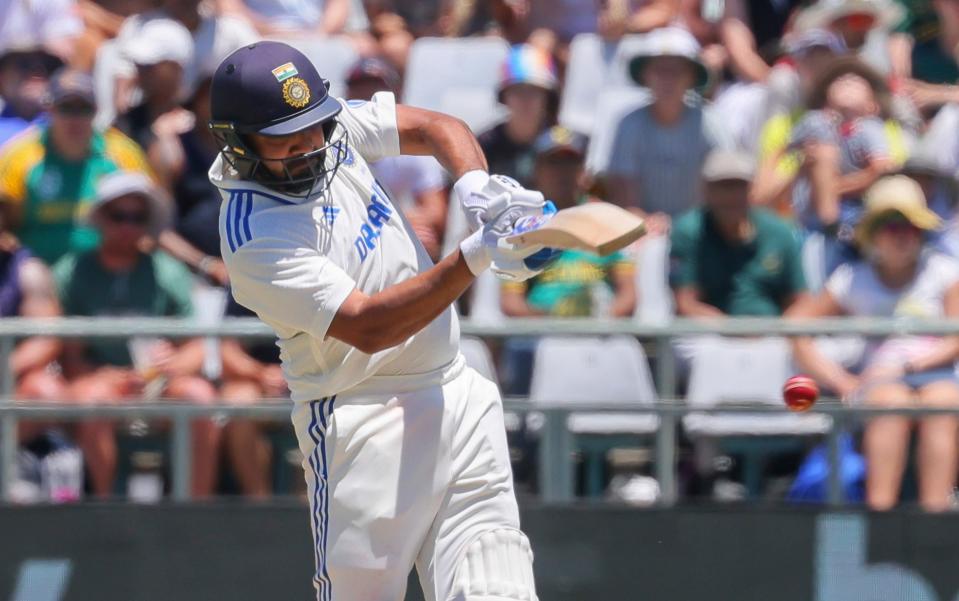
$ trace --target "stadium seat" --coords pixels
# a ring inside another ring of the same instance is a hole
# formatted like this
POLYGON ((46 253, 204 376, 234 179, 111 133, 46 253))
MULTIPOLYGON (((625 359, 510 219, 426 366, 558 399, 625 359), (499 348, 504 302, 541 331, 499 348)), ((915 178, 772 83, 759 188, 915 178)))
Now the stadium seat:
POLYGON ((500 281, 491 271, 487 270, 477 276, 471 290, 470 321, 486 324, 495 324, 502 323, 505 318, 502 312, 500 302, 500 281))
MULTIPOLYGON (((219 286, 211 286, 198 280, 191 292, 191 298, 193 306, 195 322, 202 326, 216 326, 222 322, 227 304, 227 291, 219 286)), ((206 337, 204 341, 204 360, 202 372, 207 379, 216 380, 221 376, 222 364, 220 352, 220 340, 216 337, 206 337)))
POLYGON ((309 37, 292 39, 287 41, 305 54, 316 66, 319 72, 330 81, 330 93, 335 96, 341 97, 346 95, 346 79, 351 68, 360 58, 353 45, 346 37, 321 37, 311 36, 309 37))
MULTIPOLYGON (((692 358, 687 401, 692 408, 705 408, 725 404, 753 404, 783 408, 782 385, 792 373, 789 346, 784 338, 745 339, 703 338, 692 358)), ((830 417, 819 414, 802 415, 794 414, 777 415, 741 414, 713 415, 692 412, 683 419, 684 428, 691 438, 710 437, 722 439, 722 447, 744 455, 744 481, 752 496, 758 496, 764 459, 767 454, 794 448, 797 440, 787 438, 823 434, 830 428, 830 417)))
POLYGON ((674 312, 673 296, 668 281, 669 239, 665 236, 655 236, 641 240, 636 259, 636 278, 637 304, 635 316, 643 324, 660 324, 668 322, 672 319, 674 312))
POLYGON ((102 129, 110 125, 116 117, 115 98, 115 91, 117 71, 122 63, 118 43, 114 40, 109 40, 102 43, 98 49, 92 75, 94 83, 94 90, 97 103, 97 113, 95 119, 95 126, 102 129))
MULTIPOLYGON (((629 336, 605 337, 545 337, 540 340, 536 350, 530 393, 531 406, 541 403, 589 403, 618 404, 633 408, 653 405, 657 398, 645 353, 637 340, 629 336)), ((586 493, 591 496, 601 494, 603 486, 603 467, 608 449, 635 444, 637 435, 650 435, 659 427, 659 418, 652 414, 622 413, 591 413, 577 412, 570 415, 567 425, 576 438, 578 447, 584 454, 586 465, 586 493)))
POLYGON ((608 42, 595 34, 579 34, 572 40, 564 87, 562 93, 558 121, 566 127, 588 136, 592 135, 597 124, 597 115, 604 115, 597 108, 602 92, 624 88, 636 88, 630 79, 626 68, 627 60, 636 53, 642 45, 643 35, 628 35, 617 43, 608 42))
POLYGON ((492 127, 505 116, 504 110, 495 99, 500 76, 500 69, 509 52, 509 44, 502 39, 488 37, 484 38, 421 38, 415 41, 411 49, 406 75, 403 99, 405 104, 448 113, 462 119, 477 133, 492 127))

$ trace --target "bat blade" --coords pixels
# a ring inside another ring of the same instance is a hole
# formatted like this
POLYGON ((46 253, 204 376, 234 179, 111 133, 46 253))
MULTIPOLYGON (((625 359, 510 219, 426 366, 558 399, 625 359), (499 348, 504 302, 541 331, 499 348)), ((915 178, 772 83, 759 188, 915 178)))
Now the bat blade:
POLYGON ((520 246, 541 245, 554 248, 583 250, 601 256, 605 256, 630 244, 645 234, 646 230, 641 218, 613 204, 602 202, 592 202, 559 211, 543 224, 537 228, 508 237, 505 241, 520 246))

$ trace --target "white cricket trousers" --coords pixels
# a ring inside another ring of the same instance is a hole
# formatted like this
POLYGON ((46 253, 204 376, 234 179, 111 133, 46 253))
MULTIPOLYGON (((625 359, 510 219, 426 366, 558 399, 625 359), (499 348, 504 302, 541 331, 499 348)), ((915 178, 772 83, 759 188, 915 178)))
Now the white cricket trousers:
POLYGON ((501 397, 495 385, 464 365, 448 382, 397 395, 343 395, 295 405, 292 417, 304 463, 316 563, 314 583, 319 601, 403 601, 408 575, 415 563, 427 601, 534 599, 529 544, 521 533, 504 426, 501 397), (518 590, 497 591, 484 584, 498 579, 525 583, 518 590), (499 576, 491 572, 521 571, 499 576), (484 580, 482 585, 466 582, 484 580))

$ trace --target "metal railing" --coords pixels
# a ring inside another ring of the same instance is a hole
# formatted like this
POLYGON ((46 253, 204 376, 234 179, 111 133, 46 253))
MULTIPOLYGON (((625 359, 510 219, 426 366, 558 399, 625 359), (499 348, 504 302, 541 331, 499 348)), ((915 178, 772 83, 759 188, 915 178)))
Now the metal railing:
MULTIPOLYGON (((569 415, 576 411, 653 413, 661 419, 655 434, 655 475, 660 484, 662 504, 671 506, 676 500, 677 427, 681 417, 690 413, 721 414, 785 414, 787 410, 753 405, 746 406, 690 407, 676 398, 675 360, 669 342, 678 336, 713 335, 748 337, 815 335, 959 335, 959 320, 922 320, 845 318, 808 321, 787 321, 777 318, 733 318, 709 321, 679 319, 656 325, 642 324, 630 319, 514 319, 495 324, 462 323, 463 334, 487 337, 626 334, 654 342, 659 402, 650 405, 636 406, 537 402, 535 406, 518 399, 506 399, 505 409, 515 411, 541 411, 544 417, 539 456, 540 489, 544 502, 565 502, 573 499, 573 476, 570 458, 576 442, 566 423, 569 415)), ((130 403, 84 407, 14 400, 9 358, 17 338, 40 335, 68 338, 128 338, 133 336, 274 338, 273 331, 256 319, 228 319, 217 325, 202 325, 189 320, 157 318, 38 319, 13 318, 0 320, 0 495, 8 499, 16 468, 17 432, 19 420, 77 420, 101 418, 142 418, 171 420, 172 496, 177 500, 190 499, 190 421, 195 418, 216 416, 287 420, 292 407, 286 402, 238 407, 225 404, 202 406, 179 403, 130 403)), ((828 433, 830 472, 827 502, 838 505, 843 502, 839 470, 839 435, 848 424, 874 415, 897 414, 914 416, 953 413, 957 410, 925 408, 885 409, 843 406, 825 399, 810 412, 831 415, 828 433)))

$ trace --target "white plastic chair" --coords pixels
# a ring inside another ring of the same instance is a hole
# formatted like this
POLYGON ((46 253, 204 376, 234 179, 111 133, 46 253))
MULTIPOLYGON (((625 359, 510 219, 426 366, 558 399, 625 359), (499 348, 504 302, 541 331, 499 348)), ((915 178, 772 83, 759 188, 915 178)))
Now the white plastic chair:
POLYGON ((502 108, 496 103, 496 91, 499 82, 501 66, 508 56, 509 44, 500 38, 419 38, 412 46, 406 73, 403 98, 405 104, 449 113, 466 121, 476 132, 502 116, 502 108))
MULTIPOLYGON (((212 286, 202 281, 197 279, 191 291, 191 299, 193 306, 195 322, 202 326, 216 326, 220 324, 224 316, 228 298, 226 290, 218 286, 212 286)), ((212 380, 219 378, 222 372, 221 340, 216 337, 206 337, 204 341, 204 357, 202 372, 205 377, 212 380)))
MULTIPOLYGON (((788 342, 784 339, 774 338, 752 340, 711 338, 704 339, 692 358, 687 401, 692 408, 710 408, 725 404, 752 403, 783 408, 782 385, 792 373, 788 342)), ((738 414, 730 415, 692 413, 683 419, 685 430, 692 436, 765 436, 822 434, 828 430, 831 421, 828 416, 819 414, 757 415, 738 414)))
MULTIPOLYGON (((621 404, 625 407, 639 407, 652 405, 657 398, 645 354, 637 339, 627 336, 608 337, 546 337, 540 340, 536 349, 530 391, 530 403, 586 403, 621 404)), ((653 414, 607 413, 577 413, 571 415, 568 424, 571 431, 578 434, 635 434, 650 433, 658 429, 659 419, 653 414)))
POLYGON ((115 40, 109 40, 102 43, 98 49, 92 73, 95 97, 97 102, 97 112, 94 123, 98 129, 103 129, 109 126, 116 116, 115 97, 115 89, 118 70, 123 63, 118 44, 115 40))
POLYGON ((502 323, 505 318, 501 309, 500 281, 491 271, 486 270, 476 278, 471 290, 470 320, 477 323, 490 324, 502 323))
POLYGON ((346 79, 351 68, 360 58, 353 45, 346 37, 310 37, 293 39, 288 42, 306 55, 316 66, 320 74, 331 82, 330 92, 332 96, 343 97, 346 93, 346 79))
POLYGON ((649 324, 660 324, 670 322, 674 313, 674 304, 673 295, 668 282, 668 272, 670 243, 667 236, 655 236, 643 239, 639 245, 636 261, 636 287, 638 299, 635 315, 639 322, 649 324))
POLYGON ((617 43, 608 42, 595 34, 580 34, 573 38, 570 47, 570 55, 558 118, 560 123, 570 129, 586 135, 593 135, 598 115, 603 114, 596 109, 602 92, 614 89, 635 87, 629 76, 627 69, 628 60, 638 52, 643 43, 643 35, 626 36, 617 43))

